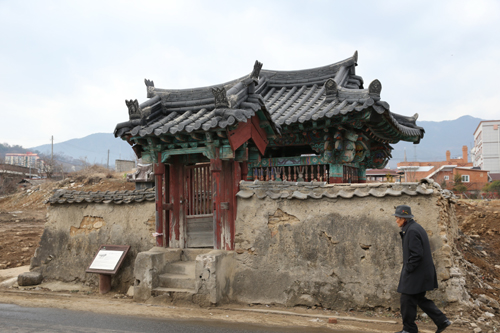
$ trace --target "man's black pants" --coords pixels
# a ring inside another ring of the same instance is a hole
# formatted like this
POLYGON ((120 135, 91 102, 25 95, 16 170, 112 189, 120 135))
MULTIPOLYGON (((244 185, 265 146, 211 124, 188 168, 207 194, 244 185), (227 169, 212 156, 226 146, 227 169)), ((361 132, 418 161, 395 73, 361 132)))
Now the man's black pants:
POLYGON ((423 292, 418 294, 401 294, 400 302, 401 306, 401 312, 403 323, 403 329, 410 333, 418 333, 418 328, 415 322, 416 317, 417 313, 417 305, 432 319, 434 323, 438 326, 444 323, 448 319, 437 307, 432 300, 427 299, 425 296, 426 292, 423 292))

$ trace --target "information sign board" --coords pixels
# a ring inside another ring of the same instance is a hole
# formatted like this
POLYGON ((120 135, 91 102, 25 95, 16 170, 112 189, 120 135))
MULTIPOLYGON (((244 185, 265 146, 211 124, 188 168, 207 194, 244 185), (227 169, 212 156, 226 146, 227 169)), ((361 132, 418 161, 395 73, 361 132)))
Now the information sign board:
POLYGON ((119 268, 130 248, 130 246, 126 245, 101 245, 96 255, 90 265, 86 270, 87 273, 112 274, 116 274, 119 268))

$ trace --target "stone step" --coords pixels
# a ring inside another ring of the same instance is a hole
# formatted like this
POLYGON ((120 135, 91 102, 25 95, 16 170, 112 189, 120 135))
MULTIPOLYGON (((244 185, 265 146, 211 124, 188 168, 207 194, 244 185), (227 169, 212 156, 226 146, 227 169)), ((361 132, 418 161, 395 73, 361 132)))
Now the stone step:
POLYGON ((177 261, 179 262, 175 262, 167 264, 166 267, 165 273, 176 274, 183 274, 194 277, 195 273, 195 269, 196 263, 195 261, 177 261))
POLYGON ((184 261, 195 261, 197 255, 202 254, 209 253, 207 252, 213 251, 213 248, 205 248, 197 249, 199 248, 195 248, 193 249, 183 249, 181 256, 181 260, 184 261))
POLYGON ((171 296, 174 294, 180 294, 193 295, 196 293, 194 289, 190 289, 172 288, 157 287, 152 290, 152 296, 157 297, 157 296, 166 295, 171 296))
POLYGON ((166 288, 192 289, 195 287, 195 282, 194 275, 177 274, 167 273, 159 275, 159 287, 166 288))

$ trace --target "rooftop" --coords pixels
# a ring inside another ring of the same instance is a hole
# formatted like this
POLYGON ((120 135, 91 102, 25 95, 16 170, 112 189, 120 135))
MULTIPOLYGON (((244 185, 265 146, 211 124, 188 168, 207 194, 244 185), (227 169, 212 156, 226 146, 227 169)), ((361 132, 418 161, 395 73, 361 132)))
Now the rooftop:
POLYGON ((382 84, 376 79, 365 90, 363 79, 355 73, 358 57, 357 51, 353 56, 339 62, 317 68, 293 71, 281 71, 262 69, 262 63, 256 61, 253 70, 250 74, 229 82, 207 87, 178 90, 156 88, 153 81, 145 80, 148 100, 139 105, 137 100, 126 101, 129 111, 130 120, 116 125, 115 137, 174 136, 181 133, 186 134, 224 129, 239 122, 246 122, 260 111, 270 124, 276 134, 280 134, 288 125, 329 119, 342 122, 342 117, 348 114, 357 114, 368 109, 372 110, 368 119, 364 119, 367 136, 385 143, 395 143, 402 140, 418 143, 424 134, 424 129, 416 125, 418 114, 408 117, 391 112, 389 104, 380 98, 382 84))

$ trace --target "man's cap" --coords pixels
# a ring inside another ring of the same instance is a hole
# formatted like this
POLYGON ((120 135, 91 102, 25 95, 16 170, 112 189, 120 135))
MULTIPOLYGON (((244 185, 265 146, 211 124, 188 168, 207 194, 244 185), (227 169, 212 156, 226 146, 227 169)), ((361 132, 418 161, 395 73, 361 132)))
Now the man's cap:
POLYGON ((409 206, 405 205, 400 205, 396 207, 395 215, 394 213, 393 216, 404 218, 412 218, 414 217, 411 212, 411 208, 409 206))

